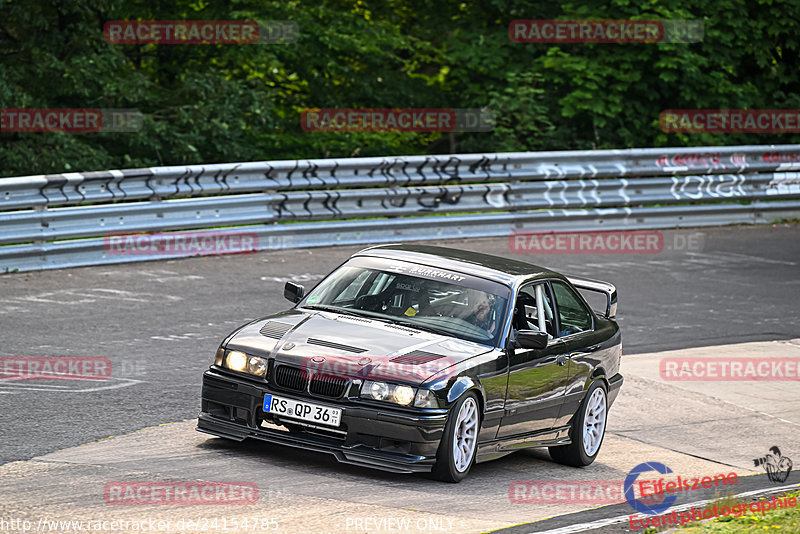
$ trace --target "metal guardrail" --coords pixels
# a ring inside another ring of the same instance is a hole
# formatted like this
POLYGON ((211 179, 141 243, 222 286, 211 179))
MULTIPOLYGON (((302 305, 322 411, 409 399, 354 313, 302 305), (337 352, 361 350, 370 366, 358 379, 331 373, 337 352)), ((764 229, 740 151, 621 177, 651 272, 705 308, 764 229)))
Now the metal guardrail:
POLYGON ((212 234, 213 228, 232 227, 258 235, 257 250, 471 236, 498 236, 524 230, 554 231, 695 226, 767 221, 800 216, 800 145, 784 145, 481 154, 259 162, 78 173, 0 179, 0 271, 31 270, 196 255, 192 251, 145 255, 108 254, 109 236, 147 232, 176 232, 203 229, 198 235, 212 234))

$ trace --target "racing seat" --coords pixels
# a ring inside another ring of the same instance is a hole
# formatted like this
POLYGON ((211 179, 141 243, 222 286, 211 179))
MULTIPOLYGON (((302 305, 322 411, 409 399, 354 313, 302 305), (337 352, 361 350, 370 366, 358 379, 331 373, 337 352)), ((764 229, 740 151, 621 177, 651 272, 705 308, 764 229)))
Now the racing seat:
POLYGON ((427 286, 423 284, 420 289, 419 293, 415 295, 418 306, 418 314, 426 316, 435 316, 440 315, 435 309, 432 305, 430 301, 430 295, 427 286))

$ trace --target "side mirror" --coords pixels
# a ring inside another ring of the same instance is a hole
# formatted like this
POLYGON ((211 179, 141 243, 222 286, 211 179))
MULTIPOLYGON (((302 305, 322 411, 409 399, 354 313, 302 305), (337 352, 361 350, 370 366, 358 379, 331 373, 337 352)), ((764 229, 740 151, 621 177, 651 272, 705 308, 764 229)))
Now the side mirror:
POLYGON ((304 297, 305 291, 304 286, 295 283, 290 281, 287 281, 284 288, 284 297, 288 300, 294 303, 298 302, 304 297))
POLYGON ((547 333, 536 330, 518 330, 515 343, 515 347, 531 349, 539 349, 546 348, 548 343, 548 337, 547 333))

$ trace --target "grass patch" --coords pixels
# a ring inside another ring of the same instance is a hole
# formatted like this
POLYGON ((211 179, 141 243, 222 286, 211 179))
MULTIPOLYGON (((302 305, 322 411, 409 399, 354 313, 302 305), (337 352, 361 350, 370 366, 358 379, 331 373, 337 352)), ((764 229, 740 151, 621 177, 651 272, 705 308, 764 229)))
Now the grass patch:
MULTIPOLYGON (((681 534, 688 533, 755 532, 774 532, 790 534, 800 534, 800 501, 795 507, 775 510, 769 510, 764 513, 748 511, 740 517, 729 516, 712 519, 690 525, 677 530, 681 534)), ((729 497, 715 502, 711 506, 715 505, 720 509, 724 507, 732 507, 742 502, 729 497)), ((799 500, 797 491, 780 497, 781 500, 793 497, 799 500)), ((771 501, 771 499, 761 499, 753 502, 771 501)), ((654 528, 649 530, 656 532, 654 528)))

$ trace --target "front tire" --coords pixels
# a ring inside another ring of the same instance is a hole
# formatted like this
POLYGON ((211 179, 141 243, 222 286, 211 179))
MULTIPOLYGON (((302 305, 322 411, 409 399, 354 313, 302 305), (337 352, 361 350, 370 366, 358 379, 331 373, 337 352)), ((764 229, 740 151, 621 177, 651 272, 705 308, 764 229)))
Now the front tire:
POLYGON ((465 478, 475 461, 480 420, 479 406, 476 395, 472 393, 466 393, 453 407, 446 423, 443 436, 437 452, 437 458, 431 473, 433 478, 437 480, 454 483, 459 482, 465 478))
POLYGON ((602 380, 597 380, 591 384, 581 405, 573 419, 571 431, 572 444, 563 446, 549 447, 549 452, 553 460, 562 464, 577 467, 589 466, 598 455, 604 437, 607 418, 608 404, 606 387, 602 380))

